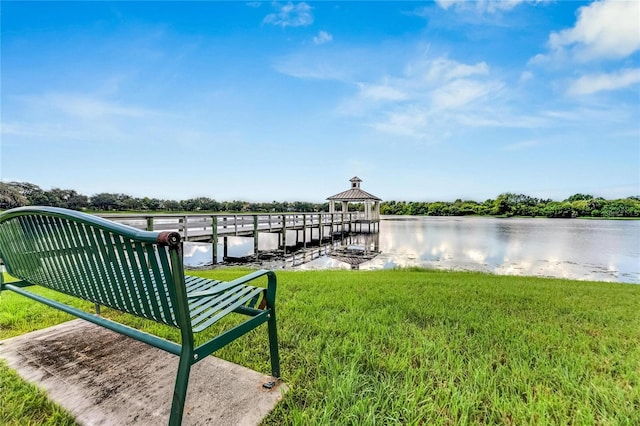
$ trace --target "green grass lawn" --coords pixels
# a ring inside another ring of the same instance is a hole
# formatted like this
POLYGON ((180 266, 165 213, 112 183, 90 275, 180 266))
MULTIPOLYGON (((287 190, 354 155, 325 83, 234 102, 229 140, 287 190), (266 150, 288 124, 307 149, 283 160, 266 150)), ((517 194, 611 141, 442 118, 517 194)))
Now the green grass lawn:
MULTIPOLYGON (((263 423, 273 425, 476 424, 563 424, 640 425, 640 286, 635 285, 502 276, 477 273, 412 270, 389 271, 278 271, 278 320, 282 373, 291 390, 263 423)), ((0 424, 72 424, 72 420, 4 366, 0 364, 0 424)), ((0 340, 70 319, 67 315, 6 291, 0 297, 0 340)), ((216 353, 220 357, 264 373, 269 373, 267 330, 261 327, 216 353)), ((169 338, 178 338, 174 330, 160 327, 108 310, 105 314, 141 328, 149 327, 169 338)), ((196 274, 230 280, 247 271, 223 269, 196 274)))

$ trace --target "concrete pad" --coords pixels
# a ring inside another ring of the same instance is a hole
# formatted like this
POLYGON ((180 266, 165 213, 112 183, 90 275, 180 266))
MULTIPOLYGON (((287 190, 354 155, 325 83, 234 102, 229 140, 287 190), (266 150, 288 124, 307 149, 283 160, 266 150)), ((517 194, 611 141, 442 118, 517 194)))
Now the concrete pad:
MULTIPOLYGON (((56 326, 0 341, 0 356, 26 380, 35 384, 46 391, 51 399, 72 413, 80 424, 93 426, 122 425, 160 425, 168 423, 174 384, 178 365, 178 357, 140 342, 80 319, 76 319, 56 326)), ((183 425, 257 425, 274 407, 287 389, 282 383, 270 390, 264 389, 261 384, 271 381, 271 377, 223 360, 210 356, 192 366, 183 421, 183 425)))

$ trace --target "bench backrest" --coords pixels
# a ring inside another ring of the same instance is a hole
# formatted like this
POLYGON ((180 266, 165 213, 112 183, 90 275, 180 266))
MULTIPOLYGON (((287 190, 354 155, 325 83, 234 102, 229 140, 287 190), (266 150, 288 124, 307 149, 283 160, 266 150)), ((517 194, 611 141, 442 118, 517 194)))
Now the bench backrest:
POLYGON ((7 211, 0 215, 0 254, 9 274, 24 281, 52 289, 141 317, 178 327, 176 293, 169 255, 169 244, 174 250, 179 246, 180 234, 143 231, 91 215, 64 209, 49 207, 24 207, 7 211))

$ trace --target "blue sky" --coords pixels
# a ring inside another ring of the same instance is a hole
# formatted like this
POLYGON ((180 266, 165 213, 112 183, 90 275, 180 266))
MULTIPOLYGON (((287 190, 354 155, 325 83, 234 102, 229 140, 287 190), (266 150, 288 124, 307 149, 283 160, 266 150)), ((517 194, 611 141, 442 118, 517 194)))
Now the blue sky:
POLYGON ((580 192, 610 199, 640 194, 640 1, 482 1, 392 2, 1 2, 1 117, 0 180, 33 182, 43 188, 74 189, 88 196, 105 191, 178 200, 201 196, 224 200, 318 202, 349 187, 349 178, 360 176, 363 189, 386 200, 427 201, 486 200, 506 191, 559 200, 580 192))

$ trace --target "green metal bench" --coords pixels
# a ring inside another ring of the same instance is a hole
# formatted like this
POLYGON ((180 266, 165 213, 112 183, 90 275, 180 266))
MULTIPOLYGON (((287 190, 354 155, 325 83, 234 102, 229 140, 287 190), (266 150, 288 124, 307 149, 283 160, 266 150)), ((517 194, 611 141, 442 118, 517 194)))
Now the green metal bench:
POLYGON ((225 282, 184 275, 181 238, 177 232, 155 232, 143 231, 88 214, 52 207, 23 207, 0 213, 0 256, 9 274, 21 281, 5 283, 0 272, 0 290, 12 291, 179 356, 179 362, 169 421, 170 426, 181 424, 191 366, 237 338, 267 321, 272 375, 275 381, 280 376, 275 311, 276 277, 272 271, 256 271, 233 281, 225 282), (104 318, 98 314, 101 305, 180 329, 181 345, 104 318), (92 302, 96 305, 96 315, 24 290, 33 284, 45 287, 92 302), (194 345, 194 332, 201 332, 232 312, 243 314, 249 318, 200 345, 194 345), (264 276, 268 279, 266 288, 246 285, 251 281, 264 276))

